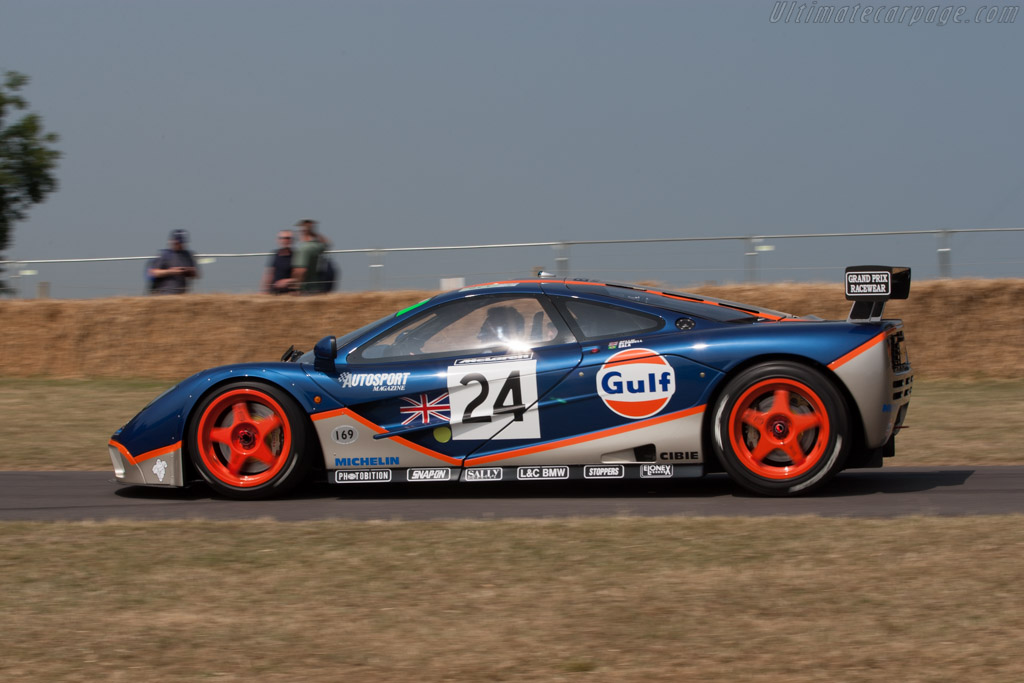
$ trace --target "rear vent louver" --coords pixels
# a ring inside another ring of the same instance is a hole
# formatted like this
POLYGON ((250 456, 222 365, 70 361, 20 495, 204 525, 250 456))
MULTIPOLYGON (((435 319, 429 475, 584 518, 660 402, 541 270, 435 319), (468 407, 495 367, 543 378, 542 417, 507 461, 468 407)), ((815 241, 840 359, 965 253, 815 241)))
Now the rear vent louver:
POLYGON ((635 447, 634 452, 635 458, 637 462, 655 462, 657 454, 656 447, 652 444, 646 444, 646 445, 635 447))

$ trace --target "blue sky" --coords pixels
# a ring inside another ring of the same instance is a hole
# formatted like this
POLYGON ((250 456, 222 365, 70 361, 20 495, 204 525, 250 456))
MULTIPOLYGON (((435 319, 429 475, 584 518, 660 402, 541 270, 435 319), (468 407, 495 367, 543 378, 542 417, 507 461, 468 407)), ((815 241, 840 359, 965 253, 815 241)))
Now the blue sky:
MULTIPOLYGON (((338 249, 507 242, 1024 226, 1024 97, 1018 71, 1024 60, 1024 15, 1009 24, 802 24, 769 21, 776 2, 512 1, 465 0, 371 1, 4 0, 0 13, 0 69, 22 71, 33 79, 25 95, 61 140, 60 190, 17 226, 7 258, 36 259, 155 254, 172 228, 188 228, 198 253, 270 251, 277 230, 305 217, 316 218, 338 249)), ((576 247, 570 252, 573 275, 661 280, 673 286, 743 278, 743 245, 698 243, 657 247, 576 247)), ((921 278, 937 275, 934 237, 782 241, 759 258, 762 279, 833 279, 838 268, 855 261, 912 264, 921 278)), ((386 257, 387 287, 436 286, 437 276, 463 274, 476 281, 553 265, 553 249, 386 257)), ((112 266, 40 266, 40 274, 60 297, 138 293, 142 289, 140 263, 112 266)), ((957 275, 1018 276, 1024 269, 1024 233, 953 238, 957 275)), ((245 291, 257 287, 261 261, 221 259, 205 268, 202 291, 245 291)), ((368 259, 361 255, 342 256, 346 290, 366 283, 368 259)), ((983 3, 966 3, 968 17, 983 3)))

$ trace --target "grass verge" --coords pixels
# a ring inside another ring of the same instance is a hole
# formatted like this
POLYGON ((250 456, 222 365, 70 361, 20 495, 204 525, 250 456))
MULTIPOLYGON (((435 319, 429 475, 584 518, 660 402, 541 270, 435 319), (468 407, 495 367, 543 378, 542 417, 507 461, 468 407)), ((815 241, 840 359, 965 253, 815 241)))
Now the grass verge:
MULTIPOLYGON (((106 447, 110 434, 171 384, 154 381, 0 379, 0 466, 0 470, 101 470, 110 467, 106 447)), ((916 383, 907 423, 910 427, 897 438, 897 455, 890 465, 1024 464, 1024 452, 1019 445, 1019 434, 1024 432, 1024 380, 971 382, 946 380, 916 383)))
POLYGON ((1024 519, 1018 516, 884 520, 675 518, 421 523, 324 522, 0 523, 0 609, 4 616, 0 680, 97 680, 522 681, 732 681, 1023 680, 1024 666, 1019 654, 1024 622, 1024 563, 1024 519))

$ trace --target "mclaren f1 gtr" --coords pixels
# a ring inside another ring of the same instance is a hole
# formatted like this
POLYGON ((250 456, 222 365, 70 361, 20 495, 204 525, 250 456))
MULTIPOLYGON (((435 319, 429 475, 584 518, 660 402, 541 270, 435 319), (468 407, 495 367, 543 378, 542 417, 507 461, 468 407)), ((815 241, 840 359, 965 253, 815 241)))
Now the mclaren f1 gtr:
POLYGON ((339 337, 326 336, 307 353, 290 350, 280 362, 247 363, 204 370, 169 389, 113 434, 108 449, 119 483, 179 487, 201 480, 224 496, 248 500, 281 495, 306 477, 318 476, 336 484, 459 482, 475 487, 505 481, 687 478, 723 470, 740 486, 757 494, 779 496, 807 493, 823 486, 844 468, 877 467, 894 452, 894 439, 905 418, 914 381, 901 321, 882 317, 885 301, 909 295, 910 270, 901 267, 857 266, 845 271, 846 297, 853 302, 848 320, 834 321, 792 315, 733 302, 639 286, 587 280, 542 278, 471 286, 440 294, 339 337))

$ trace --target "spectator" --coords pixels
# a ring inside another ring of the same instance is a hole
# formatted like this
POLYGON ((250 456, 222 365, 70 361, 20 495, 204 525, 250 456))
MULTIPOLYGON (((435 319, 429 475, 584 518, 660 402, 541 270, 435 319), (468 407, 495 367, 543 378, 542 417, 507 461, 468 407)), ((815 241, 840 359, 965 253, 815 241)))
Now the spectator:
POLYGON ((300 237, 299 242, 293 250, 291 277, 297 282, 300 293, 308 294, 324 291, 319 276, 319 268, 321 256, 326 248, 326 240, 317 234, 315 221, 306 219, 296 223, 300 230, 300 237))
POLYGON ((147 274, 151 281, 150 289, 153 294, 180 294, 188 291, 191 280, 200 277, 192 252, 185 248, 188 242, 188 233, 181 229, 175 229, 170 234, 168 243, 169 248, 161 250, 157 257, 151 261, 147 274))
POLYGON ((261 289, 264 293, 275 294, 285 294, 294 293, 296 280, 292 277, 292 261, 293 257, 292 244, 293 236, 291 231, 283 230, 277 236, 278 248, 271 257, 265 269, 261 289))

